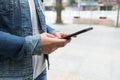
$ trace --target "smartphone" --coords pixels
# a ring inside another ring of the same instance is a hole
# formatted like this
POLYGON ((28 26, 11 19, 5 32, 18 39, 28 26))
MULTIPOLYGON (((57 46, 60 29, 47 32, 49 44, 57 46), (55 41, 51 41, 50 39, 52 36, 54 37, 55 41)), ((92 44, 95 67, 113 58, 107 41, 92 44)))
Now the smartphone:
POLYGON ((84 29, 71 34, 62 38, 63 39, 69 39, 74 36, 85 32, 89 31, 93 29, 93 27, 89 27, 89 28, 84 29))

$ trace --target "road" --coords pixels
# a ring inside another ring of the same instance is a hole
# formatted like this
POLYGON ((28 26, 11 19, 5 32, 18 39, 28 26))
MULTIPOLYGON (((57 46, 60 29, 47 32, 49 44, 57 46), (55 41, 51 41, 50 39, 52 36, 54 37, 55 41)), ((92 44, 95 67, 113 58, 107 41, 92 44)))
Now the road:
MULTIPOLYGON (((94 29, 93 30, 86 33, 80 35, 76 38, 71 41, 68 45, 63 48, 59 49, 52 54, 50 56, 50 60, 51 66, 49 71, 48 72, 48 80, 120 80, 120 40, 120 28, 117 28, 105 26, 92 25, 92 26, 94 29)), ((72 24, 65 24, 61 25, 49 24, 57 30, 71 33, 90 26, 91 25, 80 25, 74 24, 70 23, 72 24)))
POLYGON ((55 19, 56 13, 51 11, 45 11, 47 23, 51 26, 55 28, 56 30, 61 31, 67 32, 71 33, 87 27, 91 27, 92 26, 94 28, 93 30, 83 34, 79 35, 77 38, 72 40, 68 45, 63 48, 59 49, 52 54, 50 56, 50 60, 51 66, 49 71, 48 72, 48 80, 120 80, 120 28, 116 28, 107 26, 98 25, 88 25, 72 24, 74 15, 80 15, 81 17, 85 17, 96 18, 102 15, 102 16, 106 16, 114 20, 116 20, 116 13, 115 11, 105 12, 95 12, 86 11, 78 13, 77 11, 73 9, 69 9, 67 10, 62 12, 62 18, 65 24, 61 25, 57 25, 53 23, 55 23, 55 19))

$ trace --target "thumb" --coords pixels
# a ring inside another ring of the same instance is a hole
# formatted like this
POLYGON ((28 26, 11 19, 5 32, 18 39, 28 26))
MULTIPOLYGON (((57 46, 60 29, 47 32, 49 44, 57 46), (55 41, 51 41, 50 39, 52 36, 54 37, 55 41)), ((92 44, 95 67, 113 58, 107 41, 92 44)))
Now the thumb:
POLYGON ((51 34, 46 33, 46 36, 51 38, 55 38, 55 36, 51 34))

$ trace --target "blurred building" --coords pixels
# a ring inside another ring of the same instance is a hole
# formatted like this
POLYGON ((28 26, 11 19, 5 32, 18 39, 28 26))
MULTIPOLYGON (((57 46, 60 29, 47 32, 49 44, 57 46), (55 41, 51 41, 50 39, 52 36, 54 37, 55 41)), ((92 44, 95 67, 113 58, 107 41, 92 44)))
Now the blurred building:
POLYGON ((98 4, 99 10, 116 10, 117 6, 119 0, 98 0, 98 4))
MULTIPOLYGON (((47 10, 54 10, 54 8, 56 4, 56 0, 44 0, 45 8, 47 10)), ((66 6, 68 5, 68 0, 62 0, 63 5, 66 6)))
MULTIPOLYGON (((81 8, 80 9, 84 11, 89 10, 116 10, 117 8, 117 4, 120 3, 120 0, 75 0, 75 6, 79 5, 77 6, 81 8)), ((52 9, 53 7, 54 5, 55 7, 56 0, 43 0, 45 1, 45 5, 47 9, 48 8, 52 9)), ((69 4, 69 0, 62 0, 64 6, 68 6, 69 4)))
MULTIPOLYGON (((56 0, 44 0, 46 6, 47 4, 51 5, 54 5, 56 2, 56 0)), ((63 4, 67 4, 68 2, 68 0, 62 0, 63 4)))
POLYGON ((78 2, 78 4, 82 11, 83 9, 83 11, 90 10, 98 10, 98 0, 77 0, 78 2))
MULTIPOLYGON (((82 10, 97 10, 98 8, 98 0, 75 0, 75 4, 74 5, 76 6, 80 4, 80 6, 82 10)), ((51 6, 55 5, 56 0, 43 0, 45 1, 45 6, 48 7, 46 6, 51 6)), ((64 6, 68 6, 69 4, 69 0, 62 0, 64 6)))

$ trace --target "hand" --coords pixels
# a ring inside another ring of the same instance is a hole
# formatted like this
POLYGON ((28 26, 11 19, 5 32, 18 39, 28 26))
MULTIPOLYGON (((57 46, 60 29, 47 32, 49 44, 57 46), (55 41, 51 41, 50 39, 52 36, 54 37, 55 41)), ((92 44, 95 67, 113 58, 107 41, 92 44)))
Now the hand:
MULTIPOLYGON (((55 35, 53 36, 59 37, 57 38, 62 38, 69 35, 68 33, 61 32, 57 32, 53 34, 55 35)), ((78 36, 73 36, 74 38, 78 36)))
POLYGON ((62 39, 60 39, 55 36, 51 34, 46 33, 42 33, 44 34, 41 34, 41 41, 42 53, 45 54, 49 54, 56 50, 57 49, 61 47, 64 47, 68 42, 69 44, 70 40, 62 39))
POLYGON ((53 34, 55 36, 59 38, 65 37, 66 36, 70 34, 62 32, 61 32, 57 32, 53 34))

